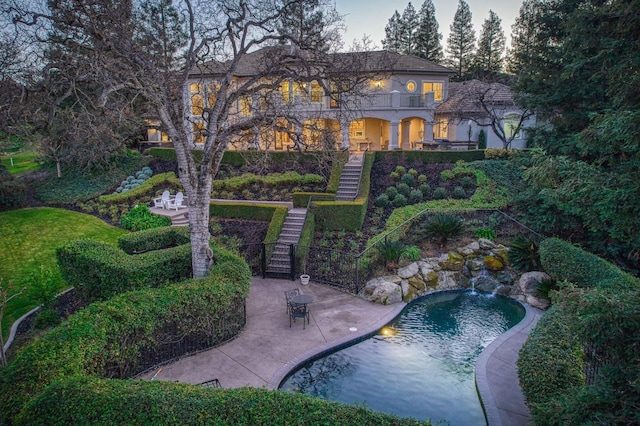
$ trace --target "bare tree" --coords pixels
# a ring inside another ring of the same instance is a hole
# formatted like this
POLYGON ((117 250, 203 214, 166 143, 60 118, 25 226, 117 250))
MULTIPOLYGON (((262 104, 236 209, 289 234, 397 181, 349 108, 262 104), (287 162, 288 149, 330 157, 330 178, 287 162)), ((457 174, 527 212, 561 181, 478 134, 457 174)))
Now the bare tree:
POLYGON ((268 127, 282 126, 283 120, 301 122, 308 118, 298 114, 296 93, 291 100, 283 97, 283 85, 299 82, 317 82, 340 103, 340 112, 354 109, 356 102, 345 94, 363 88, 366 80, 366 56, 347 58, 333 53, 340 46, 342 20, 329 0, 181 0, 147 0, 139 2, 112 0, 71 0, 63 2, 48 2, 49 10, 46 14, 29 11, 14 6, 10 11, 18 25, 27 26, 46 19, 64 36, 55 41, 57 45, 83 51, 100 72, 102 84, 99 98, 106 100, 125 91, 141 97, 155 110, 174 145, 178 161, 179 177, 188 196, 193 272, 195 277, 205 276, 214 262, 209 244, 209 207, 212 179, 218 169, 224 152, 233 141, 268 127), (198 161, 193 154, 195 140, 203 155, 198 161))
POLYGON ((452 83, 450 87, 450 95, 448 100, 438 107, 437 114, 447 116, 454 124, 470 120, 482 127, 489 127, 502 143, 504 149, 508 149, 513 141, 518 136, 526 122, 534 115, 532 111, 518 106, 514 100, 514 96, 509 87, 500 83, 485 83, 478 80, 471 80, 459 83, 452 83))
POLYGON ((13 284, 10 282, 5 286, 3 282, 3 278, 0 276, 0 355, 2 366, 6 367, 7 364, 5 351, 4 348, 4 339, 1 331, 2 321, 6 308, 8 302, 13 299, 21 295, 24 289, 9 296, 13 289, 13 284))

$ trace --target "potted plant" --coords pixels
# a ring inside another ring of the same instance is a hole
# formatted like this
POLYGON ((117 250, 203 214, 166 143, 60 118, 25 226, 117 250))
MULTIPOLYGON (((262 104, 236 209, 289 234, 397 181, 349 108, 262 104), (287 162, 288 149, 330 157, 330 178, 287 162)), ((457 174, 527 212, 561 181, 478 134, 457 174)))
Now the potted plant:
POLYGON ((300 277, 300 281, 302 285, 308 285, 310 280, 310 276, 307 274, 301 274, 300 277))

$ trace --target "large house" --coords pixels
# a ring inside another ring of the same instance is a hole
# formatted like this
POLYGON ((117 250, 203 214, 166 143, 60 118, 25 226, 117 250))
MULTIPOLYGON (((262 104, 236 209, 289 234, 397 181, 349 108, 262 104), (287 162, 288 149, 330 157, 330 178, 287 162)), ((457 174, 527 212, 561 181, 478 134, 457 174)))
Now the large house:
MULTIPOLYGON (((498 124, 472 99, 460 99, 471 92, 459 89, 465 85, 448 81, 456 73, 451 69, 411 55, 402 55, 384 51, 366 52, 366 80, 357 91, 336 96, 331 90, 334 81, 289 78, 280 80, 276 89, 271 91, 268 102, 255 92, 239 98, 228 120, 245 119, 268 103, 279 116, 268 125, 264 122, 239 136, 230 145, 230 149, 253 149, 258 148, 270 150, 309 149, 323 145, 351 151, 437 149, 443 147, 467 148, 476 146, 481 128, 486 130, 488 147, 502 147, 502 142, 491 125, 507 126, 506 135, 514 136, 513 124, 519 110, 514 104, 508 86, 499 85, 500 90, 490 92, 493 99, 481 105, 508 104, 509 108, 499 110, 505 115, 498 124), (274 94, 279 104, 273 108, 274 94)), ((196 146, 203 141, 203 110, 215 102, 217 81, 225 70, 225 63, 212 63, 191 73, 185 96, 193 130, 193 141, 196 146)), ((264 63, 272 59, 277 49, 289 49, 288 45, 262 49, 242 57, 233 76, 238 87, 260 73, 264 63)), ((167 142, 168 138, 160 130, 159 124, 152 125, 147 135, 150 142, 167 142)), ((344 64, 361 61, 357 53, 340 53, 332 56, 332 60, 344 64)), ((525 147, 519 125, 518 134, 511 146, 525 147)), ((483 83, 474 81, 474 87, 482 87, 483 83)))

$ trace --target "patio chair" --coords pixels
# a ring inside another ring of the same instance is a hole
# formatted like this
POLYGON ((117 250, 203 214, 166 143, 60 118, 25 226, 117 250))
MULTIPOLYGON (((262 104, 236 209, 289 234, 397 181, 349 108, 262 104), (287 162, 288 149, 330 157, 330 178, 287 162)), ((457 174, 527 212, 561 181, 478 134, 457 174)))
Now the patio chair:
POLYGON ((293 288, 295 289, 285 290, 285 295, 287 308, 287 312, 290 313, 291 307, 291 299, 295 296, 299 295, 301 291, 297 288, 293 288))
POLYGON ((159 208, 165 208, 167 205, 171 197, 170 194, 169 190, 165 190, 162 194, 161 197, 158 197, 154 199, 154 207, 159 208))
POLYGON ((182 205, 182 204, 184 200, 184 195, 182 192, 178 192, 175 197, 174 199, 170 199, 167 203, 167 208, 170 209, 175 209, 176 211, 183 207, 187 207, 182 205))
POLYGON ((291 304, 290 307, 289 318, 290 316, 290 328, 292 324, 292 319, 294 323, 297 318, 303 318, 303 329, 306 329, 306 326, 309 322, 309 311, 306 304, 291 304), (306 323, 304 322, 306 317, 306 323))

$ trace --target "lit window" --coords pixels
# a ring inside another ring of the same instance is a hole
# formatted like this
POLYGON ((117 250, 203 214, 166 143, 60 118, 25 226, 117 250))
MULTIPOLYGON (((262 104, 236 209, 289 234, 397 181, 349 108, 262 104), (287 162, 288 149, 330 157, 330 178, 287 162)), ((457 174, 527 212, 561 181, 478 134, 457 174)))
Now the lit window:
POLYGON ((282 94, 282 98, 284 102, 289 103, 291 99, 290 86, 291 86, 289 81, 283 81, 281 84, 280 89, 282 94))
POLYGON ((249 96, 242 96, 239 100, 239 110, 241 115, 246 116, 247 116, 251 114, 252 100, 249 96))
POLYGON ((434 134, 434 138, 437 139, 447 139, 448 137, 448 121, 446 120, 440 120, 435 123, 433 128, 434 134))
POLYGON ((503 124, 503 128, 506 139, 522 139, 522 129, 517 127, 520 122, 520 116, 516 114, 510 114, 504 117, 503 124))
POLYGON ((193 137, 194 143, 204 143, 205 141, 205 130, 204 123, 200 121, 193 123, 193 137))
POLYGON ((307 84, 303 82, 295 82, 293 85, 293 90, 294 96, 299 97, 299 99, 303 101, 307 100, 308 96, 307 89, 307 84))
POLYGON ((322 86, 315 80, 311 82, 310 91, 310 98, 311 102, 318 103, 322 102, 323 91, 322 86))
POLYGON ((350 123, 349 129, 349 133, 350 137, 359 138, 364 138, 365 134, 365 124, 364 120, 355 120, 350 123))
POLYGON ((416 90, 417 86, 415 82, 411 80, 406 83, 406 90, 411 93, 412 93, 416 90))
POLYGON ((433 92, 435 101, 443 101, 443 82, 423 82, 422 85, 423 85, 422 92, 424 94, 428 92, 433 92))

